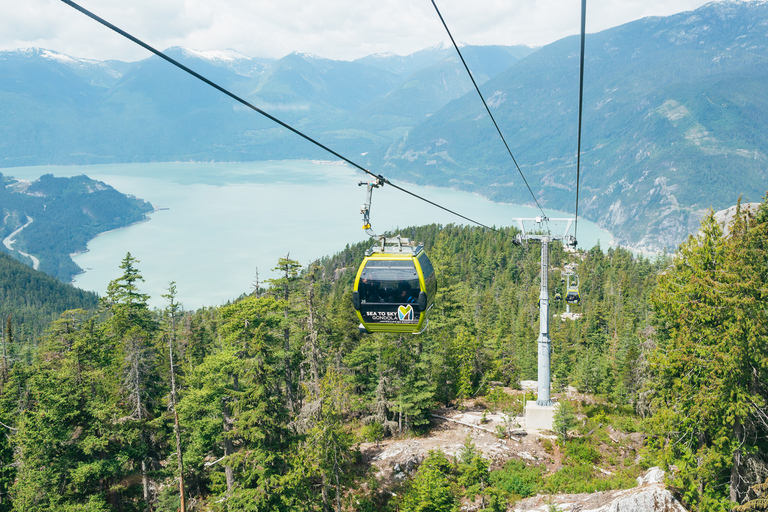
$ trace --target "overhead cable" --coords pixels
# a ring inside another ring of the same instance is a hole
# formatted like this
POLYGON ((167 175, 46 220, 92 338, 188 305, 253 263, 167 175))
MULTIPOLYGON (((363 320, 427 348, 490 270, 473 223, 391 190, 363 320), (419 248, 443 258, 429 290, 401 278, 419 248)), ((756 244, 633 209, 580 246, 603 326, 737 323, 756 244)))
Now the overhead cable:
POLYGON ((482 94, 460 50, 438 8, 434 0, 431 0, 434 7, 463 64, 472 82, 486 109, 511 158, 519 173, 541 213, 543 217, 546 217, 543 210, 525 177, 499 127, 489 108, 487 103, 482 94))
POLYGON ((262 115, 315 145, 361 171, 384 182, 396 189, 481 227, 496 231, 498 230, 463 215, 396 185, 382 176, 374 173, 326 146, 316 140, 266 112, 174 59, 116 26, 70 0, 60 0, 103 25, 135 43, 168 62, 228 96, 238 102, 262 115))
POLYGON ((585 45, 586 6, 586 0, 582 0, 581 23, 580 71, 579 98, 578 123, 577 163, 576 190, 575 220, 574 233, 575 237, 577 233, 578 221, 579 192, 580 174, 581 140, 582 128, 583 97, 584 77, 585 45))

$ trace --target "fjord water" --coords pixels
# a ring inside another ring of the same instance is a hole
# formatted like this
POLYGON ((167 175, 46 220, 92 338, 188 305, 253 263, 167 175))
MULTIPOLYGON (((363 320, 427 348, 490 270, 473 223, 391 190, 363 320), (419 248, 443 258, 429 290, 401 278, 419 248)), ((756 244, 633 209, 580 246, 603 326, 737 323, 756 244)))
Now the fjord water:
MULTIPOLYGON (((3 169, 3 175, 32 181, 44 174, 59 176, 85 175, 109 184, 119 191, 149 201, 156 209, 147 221, 100 235, 88 244, 88 251, 74 256, 74 260, 85 272, 75 277, 74 285, 104 295, 109 281, 121 276, 120 263, 128 251, 141 262, 137 265, 145 281, 140 287, 143 292, 149 294, 151 306, 162 307, 171 280, 177 283, 177 299, 187 309, 218 305, 252 291, 258 270, 259 282, 278 276, 272 270, 279 258, 287 255, 305 265, 318 258, 336 253, 349 244, 365 240, 360 209, 365 199, 365 188, 357 184, 369 176, 340 163, 305 161, 272 161, 239 163, 166 163, 28 167, 3 169)), ((460 218, 390 187, 374 189, 370 223, 376 232, 432 223, 468 224, 460 218)), ((516 226, 515 217, 536 217, 540 211, 530 207, 494 203, 474 194, 447 189, 422 187, 398 183, 416 194, 489 226, 516 226)), ((585 219, 579 219, 578 232, 579 247, 590 248, 599 243, 605 247, 612 241, 611 235, 585 219)), ((569 216, 564 213, 545 209, 545 213, 552 218, 569 216)))

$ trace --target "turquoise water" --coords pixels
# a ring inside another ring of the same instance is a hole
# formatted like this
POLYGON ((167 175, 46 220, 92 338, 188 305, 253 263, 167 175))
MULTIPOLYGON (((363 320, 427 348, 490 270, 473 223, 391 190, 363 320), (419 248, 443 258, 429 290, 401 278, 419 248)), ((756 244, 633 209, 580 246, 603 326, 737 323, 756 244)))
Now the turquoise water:
MULTIPOLYGON (((365 188, 357 185, 366 175, 339 163, 304 161, 237 163, 168 163, 30 167, 1 169, 4 175, 29 180, 37 179, 40 175, 71 176, 83 174, 106 183, 120 191, 149 201, 157 208, 148 221, 100 235, 88 244, 88 251, 75 256, 74 261, 86 271, 73 279, 76 286, 104 294, 110 281, 120 276, 119 264, 128 251, 141 262, 137 265, 145 280, 140 289, 151 296, 150 305, 164 306, 162 296, 171 281, 177 282, 178 300, 188 309, 219 305, 251 290, 258 271, 259 281, 277 276, 271 270, 280 258, 287 255, 305 265, 320 257, 334 254, 349 244, 368 239, 361 227, 360 209, 365 200, 365 188)), ((370 221, 375 232, 381 232, 407 226, 437 223, 467 224, 465 220, 387 186, 374 190, 370 221)), ((447 189, 423 187, 397 183, 412 192, 489 226, 516 226, 515 217, 536 217, 538 210, 530 207, 494 203, 474 194, 447 189)), ((580 247, 589 248, 600 242, 605 248, 612 240, 611 235, 590 222, 580 218, 578 236, 580 247)), ((566 217, 566 213, 544 210, 550 218, 566 217)))

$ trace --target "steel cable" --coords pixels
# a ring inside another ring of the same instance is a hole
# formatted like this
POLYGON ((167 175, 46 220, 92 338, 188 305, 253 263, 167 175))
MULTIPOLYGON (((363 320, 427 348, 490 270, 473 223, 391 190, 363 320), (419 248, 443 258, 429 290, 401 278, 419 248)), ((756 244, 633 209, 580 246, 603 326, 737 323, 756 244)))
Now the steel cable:
POLYGON ((212 81, 132 35, 70 0, 60 0, 103 25, 135 43, 175 66, 228 96, 236 101, 253 110, 340 159, 350 165, 373 177, 380 179, 385 183, 398 190, 479 226, 494 231, 498 229, 486 225, 454 211, 395 184, 382 176, 378 175, 347 158, 316 140, 275 117, 212 81))

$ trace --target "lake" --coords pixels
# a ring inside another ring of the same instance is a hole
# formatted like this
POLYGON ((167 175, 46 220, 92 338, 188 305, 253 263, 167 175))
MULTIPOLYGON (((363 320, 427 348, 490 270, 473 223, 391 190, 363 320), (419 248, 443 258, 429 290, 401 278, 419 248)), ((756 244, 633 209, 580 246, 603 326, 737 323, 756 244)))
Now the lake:
MULTIPOLYGON (((104 295, 109 281, 121 276, 120 263, 128 251, 141 262, 136 265, 145 279, 140 289, 151 296, 150 304, 159 308, 165 305, 162 296, 171 281, 177 282, 177 298, 186 309, 218 305, 252 291, 258 271, 259 282, 278 276, 272 270, 279 258, 287 255, 305 265, 318 258, 337 253, 347 245, 365 240, 360 210, 365 200, 366 189, 357 183, 369 177, 341 163, 309 161, 276 161, 237 163, 166 163, 4 168, 2 174, 32 181, 44 174, 71 176, 83 174, 106 183, 120 191, 149 201, 157 210, 149 215, 150 220, 100 235, 89 243, 87 252, 74 256, 74 260, 85 272, 75 277, 73 285, 104 295)), ((377 233, 402 227, 435 223, 468 224, 465 220, 385 185, 373 191, 370 222, 377 233)), ((517 226, 516 217, 536 217, 540 211, 531 207, 494 203, 474 194, 447 189, 423 187, 396 182, 399 186, 488 226, 517 226)), ((599 242, 605 248, 612 240, 611 234, 585 219, 579 219, 579 247, 590 248, 599 242)), ((550 218, 567 217, 565 213, 544 209, 550 218)))

